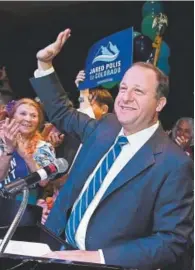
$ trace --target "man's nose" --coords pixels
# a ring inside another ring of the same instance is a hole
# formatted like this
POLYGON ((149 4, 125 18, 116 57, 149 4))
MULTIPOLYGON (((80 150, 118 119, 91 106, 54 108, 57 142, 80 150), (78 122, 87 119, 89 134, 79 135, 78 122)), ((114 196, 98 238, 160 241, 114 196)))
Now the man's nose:
POLYGON ((124 93, 123 98, 123 99, 125 102, 129 102, 134 100, 134 98, 133 91, 129 90, 128 90, 124 93))

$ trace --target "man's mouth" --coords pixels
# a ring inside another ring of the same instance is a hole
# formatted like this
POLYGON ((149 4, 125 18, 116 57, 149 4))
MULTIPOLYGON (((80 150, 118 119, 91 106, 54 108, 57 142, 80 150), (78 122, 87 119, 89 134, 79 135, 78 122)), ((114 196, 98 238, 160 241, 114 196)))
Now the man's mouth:
POLYGON ((128 110, 129 111, 137 110, 135 108, 128 106, 122 106, 121 104, 120 108, 124 111, 128 110))

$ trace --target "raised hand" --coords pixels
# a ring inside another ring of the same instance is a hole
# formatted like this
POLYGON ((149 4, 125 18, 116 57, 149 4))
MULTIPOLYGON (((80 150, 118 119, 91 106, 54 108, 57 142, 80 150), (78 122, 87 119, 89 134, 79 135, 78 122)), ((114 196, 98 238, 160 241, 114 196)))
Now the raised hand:
POLYGON ((79 72, 76 77, 75 82, 76 86, 78 87, 80 82, 84 81, 85 79, 85 72, 86 71, 83 70, 79 71, 79 72))
POLYGON ((51 63, 54 58, 61 50, 63 46, 70 36, 71 30, 69 29, 65 29, 67 30, 62 31, 58 36, 55 42, 54 42, 38 52, 36 56, 39 61, 46 63, 51 63))
POLYGON ((17 139, 17 137, 19 133, 19 128, 20 124, 14 119, 11 120, 8 118, 7 117, 1 127, 2 133, 4 140, 4 141, 6 145, 6 151, 9 152, 13 152, 16 147, 17 139))

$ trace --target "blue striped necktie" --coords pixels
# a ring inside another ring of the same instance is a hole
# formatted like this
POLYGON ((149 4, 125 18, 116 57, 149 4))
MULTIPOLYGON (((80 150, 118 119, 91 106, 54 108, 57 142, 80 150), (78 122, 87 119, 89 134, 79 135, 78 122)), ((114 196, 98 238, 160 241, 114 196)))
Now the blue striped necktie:
POLYGON ((77 246, 75 242, 75 236, 76 232, 81 220, 85 214, 86 210, 98 191, 101 185, 112 165, 120 153, 122 149, 122 145, 123 146, 129 142, 125 136, 120 136, 114 145, 107 154, 101 163, 95 174, 90 182, 88 186, 80 198, 74 206, 67 223, 65 232, 67 241, 74 247, 76 248, 77 246))

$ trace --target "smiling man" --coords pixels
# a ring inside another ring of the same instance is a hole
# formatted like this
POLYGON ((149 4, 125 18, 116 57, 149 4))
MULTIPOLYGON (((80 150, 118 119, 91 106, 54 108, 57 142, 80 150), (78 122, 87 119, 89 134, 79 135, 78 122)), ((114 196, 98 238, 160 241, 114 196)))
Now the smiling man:
POLYGON ((166 103, 166 98, 168 94, 168 81, 167 77, 158 70, 151 65, 144 63, 135 63, 132 68, 127 71, 122 80, 120 86, 118 95, 115 101, 115 112, 119 121, 123 127, 126 136, 138 132, 151 126, 158 122, 158 113, 162 110, 166 103), (162 86, 162 90, 160 89, 162 86))
POLYGON ((31 82, 35 90, 43 103, 50 121, 54 123, 59 130, 74 133, 81 138, 83 146, 76 160, 66 183, 62 189, 48 218, 46 226, 58 235, 64 234, 68 243, 76 250, 68 251, 57 251, 47 255, 48 257, 69 260, 111 264, 130 268, 147 270, 160 268, 173 267, 170 269, 180 269, 181 263, 181 256, 185 253, 192 230, 192 208, 193 194, 192 171, 193 165, 189 157, 185 155, 181 149, 170 140, 163 130, 158 120, 159 113, 165 105, 168 92, 168 79, 162 72, 152 65, 144 63, 136 63, 127 71, 121 83, 118 95, 115 101, 115 114, 108 114, 99 121, 92 119, 73 108, 70 104, 66 93, 62 87, 52 65, 52 60, 59 52, 70 35, 70 30, 68 29, 60 33, 56 41, 37 53, 38 68, 31 82), (179 259, 180 264, 176 266, 179 259))

